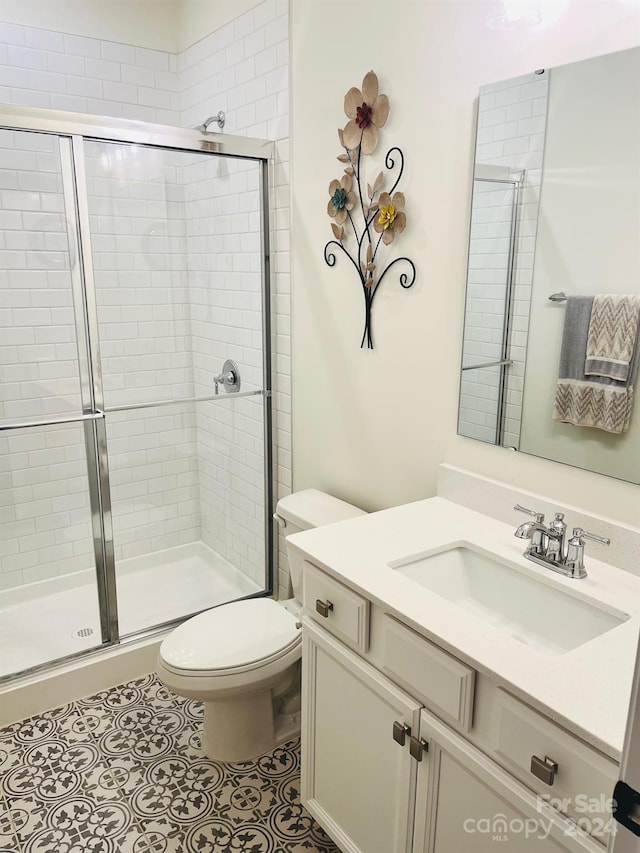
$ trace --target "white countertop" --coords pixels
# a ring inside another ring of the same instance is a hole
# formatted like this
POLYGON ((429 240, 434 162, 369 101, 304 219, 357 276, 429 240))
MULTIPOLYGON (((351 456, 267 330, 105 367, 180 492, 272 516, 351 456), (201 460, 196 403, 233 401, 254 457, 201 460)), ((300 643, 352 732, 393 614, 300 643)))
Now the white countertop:
POLYGON ((522 557, 527 542, 514 537, 515 524, 511 526, 449 501, 436 497, 292 535, 287 541, 312 562, 359 591, 380 606, 477 669, 495 678, 501 685, 535 705, 551 717, 618 761, 623 744, 640 623, 640 577, 590 557, 587 550, 585 565, 589 576, 579 580, 567 578, 522 557), (389 564, 433 550, 461 544, 473 544, 510 561, 547 583, 630 615, 626 622, 563 655, 546 653, 515 639, 390 568, 389 564))

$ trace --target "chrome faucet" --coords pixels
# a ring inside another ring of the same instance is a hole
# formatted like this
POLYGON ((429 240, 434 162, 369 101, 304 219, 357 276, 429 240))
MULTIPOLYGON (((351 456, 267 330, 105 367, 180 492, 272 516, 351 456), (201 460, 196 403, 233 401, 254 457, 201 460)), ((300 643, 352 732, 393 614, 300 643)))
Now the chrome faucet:
POLYGON ((566 526, 563 513, 556 513, 553 521, 547 526, 544 522, 544 514, 529 509, 517 504, 514 509, 534 517, 536 521, 520 524, 514 534, 518 538, 529 539, 530 543, 524 551, 524 556, 536 563, 571 578, 584 578, 587 574, 584 565, 584 546, 587 539, 610 545, 610 539, 589 533, 578 527, 574 528, 572 537, 566 542, 566 526))

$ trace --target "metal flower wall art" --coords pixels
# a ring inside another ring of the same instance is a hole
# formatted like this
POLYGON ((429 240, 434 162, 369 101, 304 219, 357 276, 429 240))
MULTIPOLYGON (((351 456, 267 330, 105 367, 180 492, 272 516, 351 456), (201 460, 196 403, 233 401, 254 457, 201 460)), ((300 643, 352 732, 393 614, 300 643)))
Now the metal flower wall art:
POLYGON ((402 264, 398 282, 406 290, 414 284, 416 276, 415 264, 407 257, 397 257, 391 260, 387 250, 404 231, 407 223, 404 194, 397 190, 404 168, 404 155, 398 147, 388 149, 384 161, 384 166, 371 183, 367 182, 365 172, 368 159, 377 149, 381 129, 385 126, 389 112, 389 101, 386 95, 379 93, 378 78, 372 70, 363 77, 362 89, 352 87, 345 95, 344 108, 348 121, 344 128, 338 130, 339 141, 345 151, 336 158, 344 165, 344 174, 329 183, 329 199, 327 210, 335 239, 329 241, 324 248, 324 259, 331 268, 336 264, 336 250, 342 251, 354 266, 362 288, 365 308, 365 318, 361 346, 373 349, 372 310, 375 297, 389 270, 402 264))

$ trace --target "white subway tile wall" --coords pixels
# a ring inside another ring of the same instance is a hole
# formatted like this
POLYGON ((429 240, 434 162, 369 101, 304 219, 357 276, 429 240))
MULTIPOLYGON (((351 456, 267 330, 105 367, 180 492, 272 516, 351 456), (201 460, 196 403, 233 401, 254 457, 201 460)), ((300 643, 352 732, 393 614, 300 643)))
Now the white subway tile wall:
POLYGON ((463 367, 470 368, 462 371, 459 417, 459 430, 465 435, 491 442, 495 441, 499 415, 500 367, 473 369, 475 365, 502 359, 503 330, 509 266, 512 211, 514 202, 514 188, 512 184, 491 182, 476 179, 474 183, 471 222, 464 336, 463 367))
POLYGON ((116 568, 119 560, 138 556, 200 540, 201 510, 199 498, 199 478, 200 456, 197 440, 196 419, 193 403, 174 406, 114 413, 107 416, 107 428, 116 568))
MULTIPOLYGON (((86 153, 106 406, 212 393, 212 376, 229 356, 240 364, 244 389, 262 386, 260 205, 256 165, 160 152, 126 152, 120 146, 92 143, 86 153)), ((291 490, 290 368, 288 2, 268 0, 178 55, 0 22, 0 101, 193 127, 222 108, 227 114, 226 132, 276 140, 271 220, 275 497, 291 490)), ((263 582, 264 542, 263 424, 260 397, 229 403, 149 409, 109 416, 108 433, 117 559, 129 557, 202 538, 255 581, 263 582)), ((14 133, 0 140, 0 252, 2 387, 0 406, 3 419, 79 410, 75 336, 57 140, 29 133, 18 147, 14 133)), ((82 441, 58 448, 56 433, 29 436, 21 432, 7 440, 18 444, 3 458, 1 503, 6 526, 0 560, 0 586, 11 586, 93 566, 89 535, 85 543, 88 503, 82 441), (56 487, 58 480, 69 491, 40 510, 75 532, 71 552, 45 551, 45 540, 35 526, 53 522, 19 519, 21 505, 56 487)), ((288 593, 288 576, 282 540, 275 592, 288 593)))
MULTIPOLYGON (((263 388, 262 313, 262 263, 259 165, 251 162, 189 155, 184 171, 186 240, 190 297, 194 381, 196 396, 210 395, 214 389, 213 377, 220 373, 227 357, 238 363, 241 377, 241 391, 263 388)), ((197 425, 203 541, 258 583, 263 581, 265 555, 264 434, 262 399, 226 401, 198 406, 197 425)))
MULTIPOLYGON (((291 343, 289 235, 290 220, 289 155, 289 83, 288 0, 267 0, 181 53, 178 58, 178 84, 183 126, 196 126, 221 110, 227 115, 224 132, 275 140, 275 161, 272 174, 271 225, 272 344, 274 493, 276 499, 290 493, 292 485, 291 455, 291 343)), ((230 170, 227 176, 221 163, 217 192, 226 194, 225 204, 231 216, 229 236, 233 237, 239 224, 247 225, 246 240, 255 240, 259 212, 239 182, 238 189, 244 198, 235 199, 234 182, 243 180, 230 170), (240 222, 243 215, 248 215, 248 221, 240 222)), ((274 581, 274 590, 281 598, 290 595, 290 586, 284 538, 278 531, 278 569, 274 581)), ((242 307, 225 304, 224 309, 247 312, 247 276, 241 292, 242 307)), ((198 360, 208 371, 215 365, 208 352, 201 352, 198 360)), ((195 228, 198 217, 189 215, 190 227, 195 228)), ((244 340, 247 330, 244 326, 238 331, 244 340)), ((220 367, 219 357, 225 357, 222 351, 214 361, 220 367)), ((249 513, 238 517, 248 522, 249 513)), ((227 275, 237 270, 226 269, 227 275)), ((222 516, 215 524, 222 525, 222 516)), ((235 316, 228 317, 235 324, 235 316)), ((206 196, 199 200, 206 203, 206 196)))
MULTIPOLYGON (((62 191, 60 147, 56 137, 0 129, 0 419, 5 422, 39 419, 81 412, 78 360, 66 221, 62 191)), ((82 429, 81 425, 6 432, 0 439, 0 590, 94 566, 90 509, 82 429)))
MULTIPOLYGON (((514 362, 508 369, 505 396, 503 444, 517 448, 519 444, 521 412, 530 302, 545 135, 549 73, 531 74, 482 87, 479 98, 476 163, 524 171, 524 181, 520 197, 514 264, 514 285, 508 357, 514 362)), ((499 294, 504 292, 505 264, 511 215, 511 192, 501 185, 493 190, 476 180, 471 232, 465 341, 465 362, 472 363, 469 356, 478 354, 480 360, 499 358, 504 306, 499 294)), ((494 367, 475 371, 464 371, 461 390, 459 428, 465 435, 489 441, 495 441, 499 376, 494 367)))
POLYGON ((92 38, 80 37, 58 32, 0 22, 0 44, 7 49, 0 52, 0 101, 5 103, 48 108, 178 125, 181 117, 175 70, 176 60, 171 54, 92 38))
POLYGON ((105 403, 109 407, 192 397, 194 392, 185 213, 182 165, 186 155, 180 152, 109 143, 87 141, 84 147, 87 178, 87 188, 105 403))
POLYGON ((62 189, 60 148, 56 137, 0 129, 0 330, 0 414, 4 420, 22 419, 79 411, 80 401, 68 241, 62 189))
POLYGON ((85 457, 84 431, 81 423, 56 427, 14 431, 0 436, 0 589, 8 589, 94 566, 92 526, 85 457))

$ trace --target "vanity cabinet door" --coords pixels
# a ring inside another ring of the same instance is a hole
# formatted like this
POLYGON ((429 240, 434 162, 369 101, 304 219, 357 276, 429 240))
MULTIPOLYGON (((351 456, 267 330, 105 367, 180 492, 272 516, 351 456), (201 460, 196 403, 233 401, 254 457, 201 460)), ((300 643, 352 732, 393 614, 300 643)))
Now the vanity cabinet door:
POLYGON ((420 725, 420 736, 429 744, 419 765, 416 798, 416 820, 413 853, 494 853, 498 849, 504 853, 602 853, 605 848, 580 833, 576 826, 543 803, 539 805, 535 795, 486 756, 430 714, 422 711, 420 725))
POLYGON ((409 725, 415 731, 419 723, 420 705, 323 631, 305 619, 303 625, 304 638, 302 712, 303 718, 301 798, 307 808, 345 853, 408 853, 411 849, 417 763, 410 757, 408 736, 403 746, 394 739, 394 722, 409 725))

